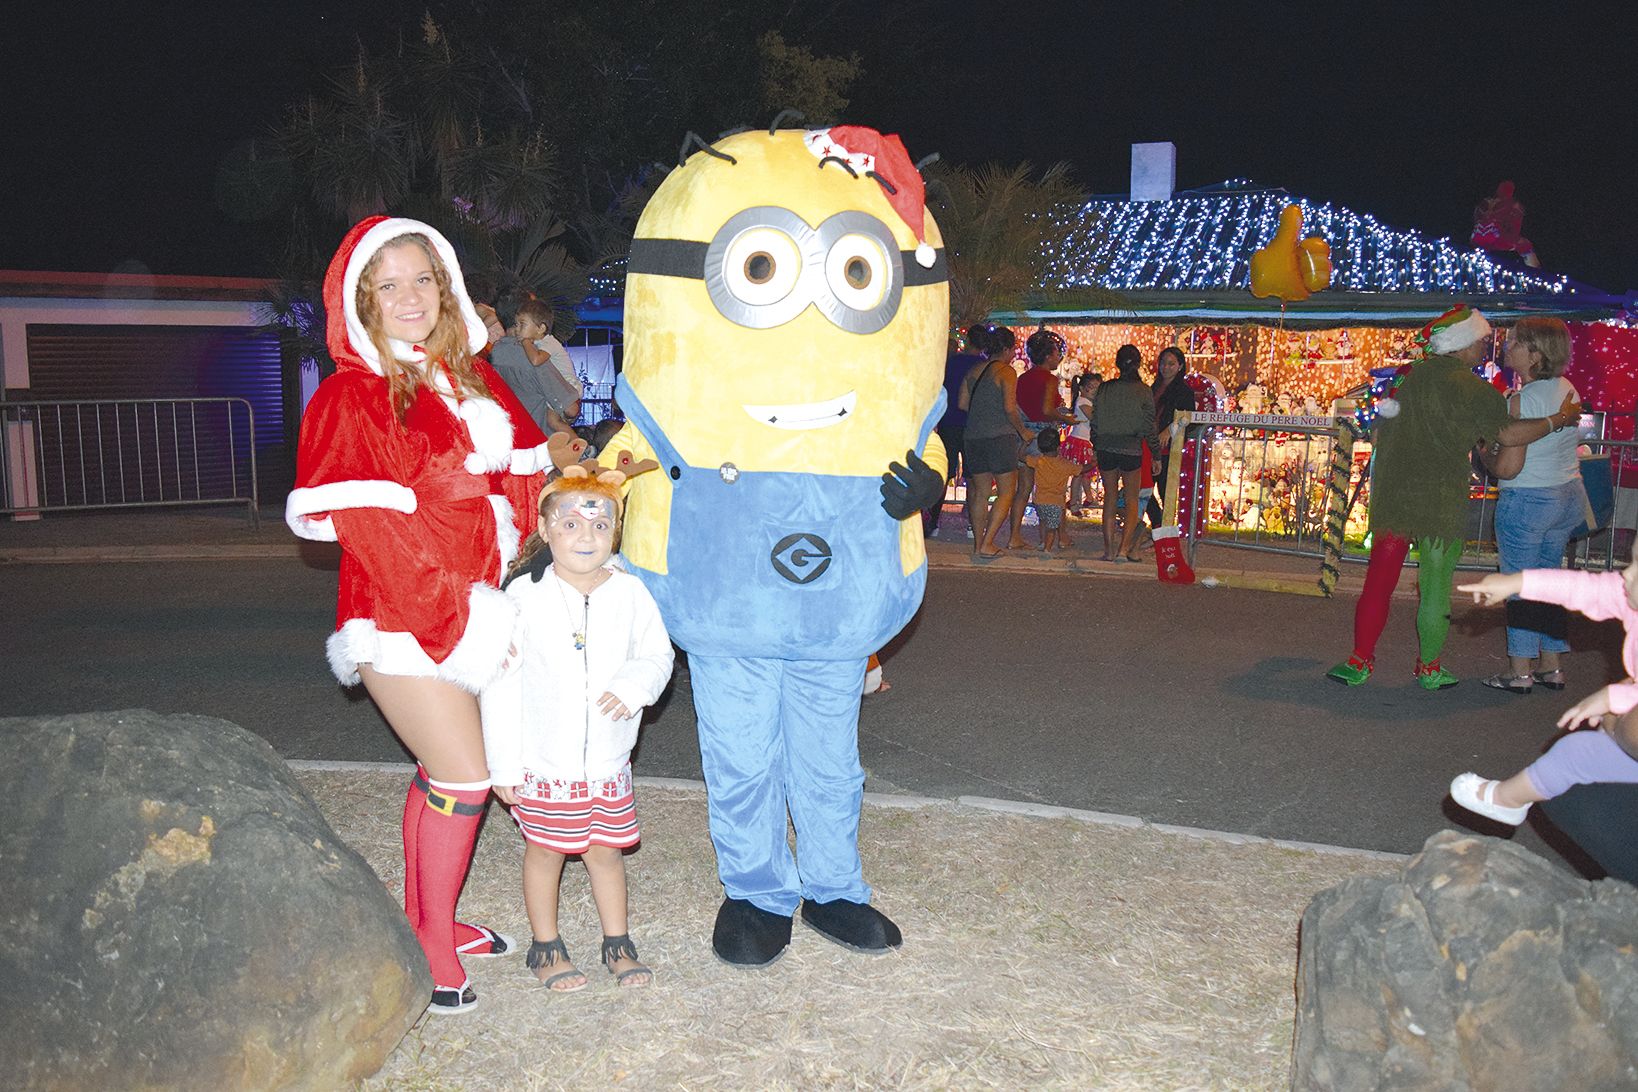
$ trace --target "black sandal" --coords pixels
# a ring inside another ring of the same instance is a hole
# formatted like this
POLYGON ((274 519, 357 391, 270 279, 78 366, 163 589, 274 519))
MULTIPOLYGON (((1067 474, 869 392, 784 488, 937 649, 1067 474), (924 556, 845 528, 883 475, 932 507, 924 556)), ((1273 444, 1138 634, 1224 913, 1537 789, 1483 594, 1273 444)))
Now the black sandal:
MULTIPOLYGON (((628 934, 615 936, 605 936, 602 943, 601 961, 615 978, 618 986, 626 986, 629 979, 639 975, 648 975, 648 981, 652 981, 653 973, 651 969, 641 963, 636 949, 628 934), (622 972, 615 972, 611 962, 621 958, 628 958, 637 962, 637 966, 629 968, 622 972)), ((631 983, 635 986, 648 984, 644 983, 631 983)))
MULTIPOLYGON (((564 943, 560 937, 549 941, 533 940, 526 955, 526 966, 531 972, 556 965, 560 962, 573 964, 564 943)), ((549 976, 541 981, 542 987, 557 992, 573 992, 589 984, 589 979, 577 968, 549 976), (553 984, 578 976, 583 980, 578 984, 559 988, 553 984)))
POLYGON ((1529 674, 1519 675, 1496 674, 1481 680, 1482 685, 1491 688, 1505 691, 1518 695, 1526 695, 1532 692, 1534 679, 1529 674))
POLYGON ((1562 691, 1567 687, 1563 669, 1555 669, 1550 671, 1533 672, 1533 678, 1535 682, 1549 689, 1556 691, 1562 691))

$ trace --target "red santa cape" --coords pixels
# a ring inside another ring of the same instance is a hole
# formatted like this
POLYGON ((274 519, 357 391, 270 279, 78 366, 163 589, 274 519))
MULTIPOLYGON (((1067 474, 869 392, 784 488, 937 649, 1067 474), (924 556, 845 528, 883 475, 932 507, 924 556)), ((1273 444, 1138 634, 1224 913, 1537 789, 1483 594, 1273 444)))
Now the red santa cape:
MULTIPOLYGON (((488 335, 468 296, 453 249, 441 234, 423 222, 372 216, 349 230, 326 272, 327 344, 338 371, 320 384, 302 419, 295 487, 286 504, 286 522, 300 537, 342 545, 336 631, 326 645, 332 670, 345 686, 359 682, 357 664, 369 663, 382 673, 439 677, 476 693, 497 675, 512 636, 516 609, 497 587, 521 540, 535 525, 534 503, 549 464, 544 436, 498 375, 481 359, 476 366, 493 397, 456 396, 442 368, 417 391, 402 423, 397 420, 378 353, 355 309, 356 290, 363 267, 387 242, 409 233, 425 236, 449 272, 471 352, 482 351, 488 335)), ((393 341, 391 348, 400 361, 425 362, 419 348, 393 341)))

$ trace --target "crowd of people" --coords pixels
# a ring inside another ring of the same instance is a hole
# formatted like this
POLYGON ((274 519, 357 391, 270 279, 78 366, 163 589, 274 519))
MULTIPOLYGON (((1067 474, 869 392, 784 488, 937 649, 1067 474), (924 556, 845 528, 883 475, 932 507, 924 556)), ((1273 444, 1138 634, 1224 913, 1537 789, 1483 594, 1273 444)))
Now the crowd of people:
MULTIPOLYGON (((613 425, 588 438, 571 438, 578 394, 555 360, 549 310, 528 298, 501 301, 498 337, 468 295, 450 243, 419 221, 371 217, 347 233, 324 282, 335 375, 319 387, 303 421, 298 472, 286 519, 301 536, 341 543, 337 627, 327 643, 330 665, 342 684, 361 684, 417 763, 403 807, 404 909, 433 974, 432 1013, 463 1013, 478 1004, 461 959, 514 953, 513 938, 454 916, 490 792, 507 805, 525 843, 521 888, 531 932, 525 963, 546 988, 564 993, 589 984, 558 931, 558 888, 567 858, 584 861, 603 937, 599 960, 621 987, 652 981, 629 933, 623 851, 639 839, 630 763, 641 711, 657 699, 672 673, 673 649, 653 595, 617 559, 626 477, 658 467, 652 460, 598 465, 613 425)), ((1561 327, 1539 322, 1510 344, 1532 381, 1510 406, 1470 370, 1489 325, 1468 311, 1434 327, 1429 352, 1398 391, 1405 407, 1380 437, 1373 554, 1356 618, 1354 654, 1329 674, 1349 686, 1369 679, 1392 585, 1412 541, 1422 557, 1419 683, 1435 691, 1456 681, 1438 662, 1449 613, 1453 499, 1464 485, 1473 437, 1490 438, 1489 457, 1522 452, 1504 495, 1503 572, 1461 588, 1479 600, 1559 604, 1560 614, 1509 613, 1510 672, 1484 681, 1502 690, 1563 689, 1563 606, 1626 624, 1625 678, 1569 708, 1559 725, 1574 731, 1528 768, 1499 782, 1464 773, 1451 786, 1457 804, 1514 825, 1536 801, 1564 802, 1553 815, 1614 874, 1638 879, 1631 840, 1609 837, 1609 783, 1638 781, 1638 562, 1617 575, 1556 572, 1575 500, 1563 431, 1577 411, 1575 391, 1560 379, 1568 352, 1561 327)), ((1146 488, 1163 483, 1173 415, 1193 407, 1180 352, 1162 350, 1153 387, 1142 382, 1140 350, 1121 345, 1111 378, 1079 376, 1065 405, 1056 375, 1065 343, 1044 328, 1026 339, 1027 370, 1014 370, 1015 334, 1004 326, 980 325, 966 332, 974 353, 951 355, 945 383, 956 397, 938 429, 950 453, 950 474, 965 473, 974 558, 984 561, 1021 547, 1025 505, 1035 503, 1045 551, 1070 545, 1063 508, 1083 498, 1093 468, 1104 481, 1104 560, 1136 561, 1146 488)))
MULTIPOLYGON (((1043 551, 1056 552, 1074 545, 1065 522, 1066 511, 1085 511, 1093 494, 1093 474, 1102 484, 1104 562, 1137 562, 1148 533, 1162 525, 1162 507, 1175 415, 1196 408, 1180 349, 1167 347, 1154 362, 1157 379, 1152 386, 1142 381, 1143 354, 1131 343, 1117 349, 1112 379, 1090 369, 1073 377, 1066 405, 1057 372, 1066 348, 1062 336, 1043 327, 1030 335, 1024 345, 1028 366, 1020 375, 1014 366, 1017 336, 1009 327, 985 324, 970 327, 963 337, 970 351, 950 354, 946 376, 948 407, 937 429, 949 455, 948 481, 965 476, 967 522, 974 560, 984 562, 1030 546, 1023 534, 1029 505, 1036 509, 1043 551)), ((924 514, 928 534, 936 533, 942 501, 924 514)))

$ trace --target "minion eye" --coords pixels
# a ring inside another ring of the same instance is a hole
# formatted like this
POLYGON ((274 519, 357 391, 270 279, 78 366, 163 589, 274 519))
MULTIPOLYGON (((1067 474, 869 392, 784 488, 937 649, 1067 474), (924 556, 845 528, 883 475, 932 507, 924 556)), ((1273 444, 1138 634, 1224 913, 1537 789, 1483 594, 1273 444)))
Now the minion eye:
POLYGON ((827 286, 839 302, 854 310, 867 311, 880 305, 891 281, 890 260, 881 242, 873 237, 849 232, 832 244, 826 256, 825 267, 827 286))
POLYGON ((731 241, 724 256, 722 269, 724 285, 737 301, 750 306, 764 306, 784 300, 799 282, 802 266, 801 253, 795 241, 785 232, 773 227, 759 226, 744 231, 731 241))

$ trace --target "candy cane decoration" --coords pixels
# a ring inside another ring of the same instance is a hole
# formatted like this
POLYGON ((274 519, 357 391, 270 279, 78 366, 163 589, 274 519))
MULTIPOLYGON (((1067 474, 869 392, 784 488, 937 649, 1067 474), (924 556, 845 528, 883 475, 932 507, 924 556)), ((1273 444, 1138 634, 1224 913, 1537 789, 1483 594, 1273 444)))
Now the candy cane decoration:
POLYGON ((1350 481, 1355 433, 1345 420, 1340 420, 1334 431, 1322 558, 1318 583, 1321 594, 1328 598, 1332 596, 1340 574, 1340 566, 1346 521, 1349 508, 1348 486, 1350 481))

